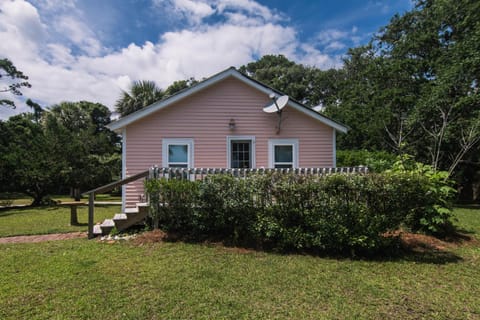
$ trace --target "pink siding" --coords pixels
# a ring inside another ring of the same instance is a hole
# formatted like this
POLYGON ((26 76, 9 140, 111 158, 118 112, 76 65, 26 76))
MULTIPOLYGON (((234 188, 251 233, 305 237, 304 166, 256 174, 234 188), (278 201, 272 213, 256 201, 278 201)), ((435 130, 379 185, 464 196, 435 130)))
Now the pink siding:
MULTIPOLYGON (((333 129, 308 116, 288 106, 283 111, 281 133, 276 135, 277 115, 264 113, 261 108, 270 101, 268 96, 234 78, 227 79, 153 114, 126 127, 126 177, 145 170, 154 165, 162 166, 162 138, 194 138, 194 167, 227 167, 227 136, 243 135, 248 136, 255 136, 256 167, 268 167, 268 139, 299 139, 299 167, 326 167, 333 166, 333 129), (231 118, 235 119, 236 129, 230 130, 228 124, 231 118)), ((126 186, 126 207, 135 205, 143 191, 142 182, 126 186)))

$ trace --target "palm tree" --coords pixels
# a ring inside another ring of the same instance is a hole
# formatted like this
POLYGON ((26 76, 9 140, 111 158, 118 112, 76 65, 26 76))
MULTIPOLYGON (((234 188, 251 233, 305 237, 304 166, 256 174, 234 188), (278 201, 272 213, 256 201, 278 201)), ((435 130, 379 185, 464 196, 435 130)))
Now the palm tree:
POLYGON ((163 98, 165 94, 163 90, 158 87, 153 81, 145 80, 140 81, 135 81, 130 88, 129 92, 123 91, 121 97, 117 101, 115 105, 116 111, 121 114, 122 117, 141 109, 163 98))

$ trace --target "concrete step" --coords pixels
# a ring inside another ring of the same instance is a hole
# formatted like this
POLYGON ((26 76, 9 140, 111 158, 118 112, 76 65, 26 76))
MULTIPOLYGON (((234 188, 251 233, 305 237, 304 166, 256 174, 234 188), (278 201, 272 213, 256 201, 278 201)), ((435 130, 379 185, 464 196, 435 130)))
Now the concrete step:
POLYGON ((128 218, 127 214, 123 213, 117 213, 113 218, 114 222, 121 221, 129 219, 128 218))
POLYGON ((119 231, 125 230, 129 227, 140 223, 144 221, 148 214, 149 208, 149 203, 138 203, 135 208, 126 208, 123 213, 116 213, 112 219, 106 219, 100 224, 94 225, 94 235, 96 236, 109 234, 114 227, 119 231))
POLYGON ((114 219, 105 219, 103 223, 100 224, 101 229, 102 231, 102 235, 106 235, 110 233, 113 228, 115 227, 115 222, 112 220, 114 219))
POLYGON ((114 221, 112 220, 114 219, 105 219, 103 223, 101 223, 101 226, 102 228, 107 227, 112 227, 112 229, 115 225, 114 221))
POLYGON ((102 230, 100 226, 100 224, 97 224, 93 226, 93 234, 96 236, 101 236, 102 234, 102 230))
POLYGON ((136 208, 126 208, 124 209, 124 213, 128 214, 132 214, 140 212, 139 211, 138 207, 134 207, 136 208))

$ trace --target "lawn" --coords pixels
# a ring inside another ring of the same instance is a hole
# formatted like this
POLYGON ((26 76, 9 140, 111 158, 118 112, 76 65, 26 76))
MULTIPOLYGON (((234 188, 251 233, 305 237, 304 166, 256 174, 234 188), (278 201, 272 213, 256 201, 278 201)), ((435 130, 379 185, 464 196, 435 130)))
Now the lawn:
MULTIPOLYGON (((9 204, 10 205, 30 205, 33 200, 34 199, 24 194, 16 193, 0 193, 0 206, 9 204), (5 204, 2 203, 5 202, 5 204)), ((96 201, 121 201, 121 196, 113 196, 109 194, 100 194, 96 196, 96 201)), ((51 200, 65 202, 73 201, 73 198, 67 195, 52 195, 51 200)), ((82 201, 88 201, 88 196, 82 197, 82 201)))
MULTIPOLYGON (((70 226, 70 208, 66 207, 59 207, 53 206, 51 207, 36 207, 34 208, 28 207, 4 209, 0 210, 0 237, 19 235, 46 234, 53 233, 61 233, 79 231, 87 231, 88 227, 88 207, 78 207, 78 216, 79 226, 70 226)), ((101 206, 97 205, 95 208, 95 221, 100 222, 107 218, 112 218, 115 213, 121 212, 121 206, 117 205, 101 206)))
MULTIPOLYGON (((129 242, 110 243, 78 239, 34 244, 16 244, 0 245, 0 319, 32 318, 37 319, 88 319, 95 318, 120 319, 369 319, 480 319, 480 306, 478 299, 480 292, 480 249, 477 242, 450 248, 446 251, 409 254, 395 258, 380 260, 355 260, 344 258, 320 257, 293 254, 283 255, 201 244, 169 243, 146 244, 139 246, 129 242)), ((477 238, 480 234, 480 210, 457 209, 458 225, 477 238)))

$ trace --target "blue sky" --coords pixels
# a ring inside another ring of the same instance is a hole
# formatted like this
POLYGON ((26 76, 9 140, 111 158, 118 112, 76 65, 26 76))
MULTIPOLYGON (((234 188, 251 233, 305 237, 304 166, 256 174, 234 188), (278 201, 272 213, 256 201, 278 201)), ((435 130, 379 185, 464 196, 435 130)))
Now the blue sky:
MULTIPOLYGON (((388 1, 352 0, 347 1, 213 0, 0 0, 0 57, 10 58, 17 67, 30 77, 32 88, 24 90, 24 95, 47 106, 64 101, 88 100, 103 103, 111 109, 122 90, 127 90, 133 80, 153 80, 164 88, 174 81, 191 77, 199 79, 209 76, 231 66, 240 66, 267 54, 283 54, 294 61, 324 69, 341 66, 342 58, 349 48, 367 43, 378 29, 387 24, 393 15, 410 10, 414 4, 409 0, 388 1)), ((0 119, 27 110, 19 99, 17 110, 0 109, 0 119)))

